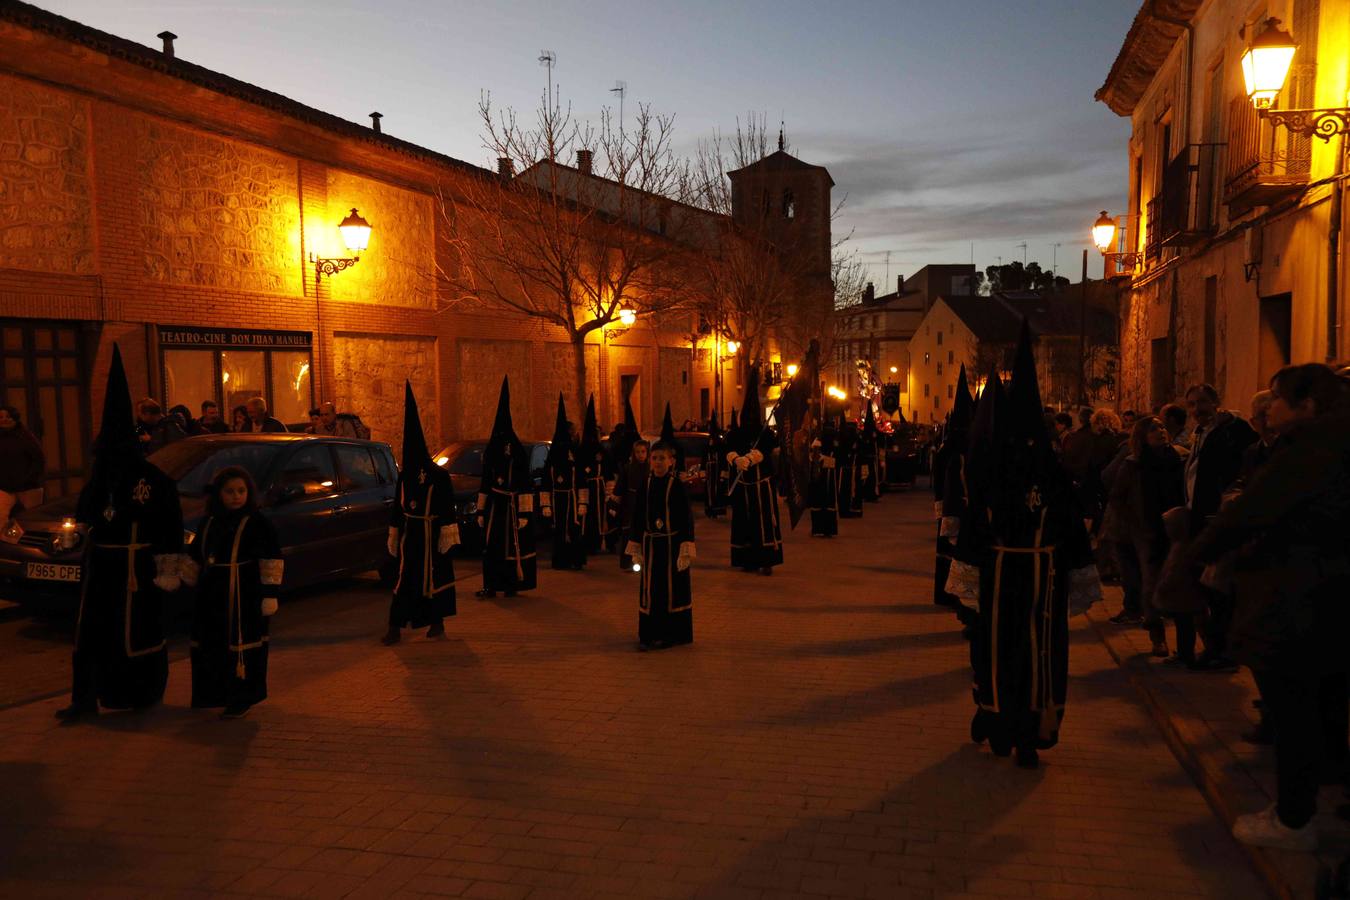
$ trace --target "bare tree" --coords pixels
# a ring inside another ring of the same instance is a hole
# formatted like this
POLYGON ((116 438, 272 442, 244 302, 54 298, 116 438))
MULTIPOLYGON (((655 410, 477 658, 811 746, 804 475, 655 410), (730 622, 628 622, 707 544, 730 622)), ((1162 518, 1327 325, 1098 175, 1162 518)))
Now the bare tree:
POLYGON ((498 159, 498 177, 468 178, 456 193, 442 192, 440 207, 446 244, 436 272, 444 294, 463 304, 520 315, 561 328, 572 345, 578 409, 586 403, 586 337, 619 319, 621 311, 631 310, 638 315, 668 315, 685 302, 683 273, 688 249, 676 236, 696 224, 671 199, 683 183, 683 167, 671 151, 674 117, 656 115, 644 104, 626 128, 604 110, 598 128, 574 119, 570 107, 544 96, 530 125, 522 124, 513 109, 496 110, 485 93, 479 107, 485 147, 498 159))

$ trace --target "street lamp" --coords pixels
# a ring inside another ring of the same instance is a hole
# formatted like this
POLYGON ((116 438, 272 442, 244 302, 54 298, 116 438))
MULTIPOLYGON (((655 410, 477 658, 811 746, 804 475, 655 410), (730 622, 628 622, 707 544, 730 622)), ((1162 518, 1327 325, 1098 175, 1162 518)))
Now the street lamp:
POLYGON ((725 348, 728 355, 735 355, 738 351, 740 346, 739 343, 733 340, 728 340, 725 345, 725 348))
POLYGON ((1316 136, 1327 141, 1333 136, 1350 133, 1350 108, 1273 109, 1273 104, 1283 87, 1297 47, 1290 33, 1281 28, 1279 19, 1271 17, 1265 21, 1263 30, 1251 40, 1241 58, 1245 87, 1249 98, 1260 117, 1302 136, 1316 136))
POLYGON ((619 321, 623 327, 632 327, 636 321, 637 315, 635 310, 629 308, 619 309, 618 316, 619 321))
POLYGON ((368 221, 361 217, 356 208, 352 208, 350 214, 342 220, 338 227, 345 245, 352 256, 327 258, 310 254, 310 262, 316 266, 316 283, 325 275, 331 276, 356 264, 360 258, 360 253, 367 249, 372 228, 368 221))
POLYGON ((799 370, 799 366, 796 364, 789 364, 786 369, 787 374, 789 379, 793 378, 799 370))
MULTIPOLYGON (((1115 219, 1104 209, 1091 228, 1093 242, 1106 260, 1113 261, 1119 270, 1132 270, 1139 265, 1142 254, 1136 251, 1119 252, 1109 249, 1115 245, 1118 227, 1115 219)), ((1086 272, 1086 261, 1084 265, 1086 272)))
POLYGON ((898 367, 894 365, 889 368, 890 373, 893 374, 898 374, 898 367))

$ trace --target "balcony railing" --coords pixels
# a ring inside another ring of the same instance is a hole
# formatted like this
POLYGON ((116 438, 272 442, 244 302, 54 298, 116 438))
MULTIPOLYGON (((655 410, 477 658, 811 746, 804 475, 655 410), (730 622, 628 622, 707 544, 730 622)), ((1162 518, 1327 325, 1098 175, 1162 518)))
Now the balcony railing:
POLYGON ((1164 168, 1160 192, 1148 205, 1148 229, 1146 244, 1151 251, 1164 247, 1194 244, 1214 232, 1216 224, 1214 204, 1214 182, 1215 162, 1222 144, 1189 144, 1164 168))
POLYGON ((1302 191, 1308 182, 1311 165, 1311 142, 1283 129, 1275 129, 1268 120, 1262 119, 1246 97, 1239 95, 1230 103, 1228 148, 1223 197, 1225 204, 1238 210, 1270 205, 1302 191))

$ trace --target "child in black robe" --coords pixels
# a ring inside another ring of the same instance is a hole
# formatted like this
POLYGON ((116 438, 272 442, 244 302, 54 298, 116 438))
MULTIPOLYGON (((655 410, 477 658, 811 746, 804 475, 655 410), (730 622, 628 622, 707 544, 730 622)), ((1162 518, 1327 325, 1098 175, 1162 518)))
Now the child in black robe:
POLYGON ((812 444, 812 479, 809 491, 809 499, 811 507, 811 536, 832 537, 838 535, 838 470, 836 466, 835 451, 836 436, 833 427, 827 425, 822 431, 820 438, 812 444))
POLYGON ((272 523, 258 510, 256 488, 247 470, 232 465, 216 473, 208 489, 207 515, 182 562, 183 583, 196 586, 191 645, 192 692, 191 705, 195 708, 224 708, 222 718, 240 718, 266 697, 270 617, 276 612, 283 569, 281 549, 272 523))
POLYGON ((552 568, 580 570, 586 566, 587 552, 584 541, 583 528, 588 509, 588 489, 580 475, 576 459, 575 445, 572 438, 573 425, 567 421, 563 395, 559 392, 554 434, 545 463, 544 484, 540 493, 541 514, 553 522, 553 537, 552 568))
POLYGON ((535 490, 530 471, 528 455, 514 430, 511 417, 509 383, 504 377, 492 432, 482 458, 482 472, 477 503, 477 523, 484 539, 483 588, 475 594, 480 599, 494 598, 499 590, 514 598, 520 591, 533 590, 537 584, 535 539, 533 515, 535 490))
POLYGON ((640 570, 639 609, 639 649, 659 649, 692 642, 692 596, 690 568, 696 556, 692 514, 686 491, 674 473, 675 447, 663 441, 652 447, 649 472, 638 490, 625 552, 640 570))

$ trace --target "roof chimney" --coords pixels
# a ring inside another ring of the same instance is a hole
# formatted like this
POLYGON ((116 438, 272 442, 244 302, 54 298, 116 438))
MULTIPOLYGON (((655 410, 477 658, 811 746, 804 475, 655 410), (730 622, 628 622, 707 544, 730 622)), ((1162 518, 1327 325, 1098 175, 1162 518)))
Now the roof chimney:
POLYGON ((584 174, 591 175, 593 170, 593 151, 588 149, 580 149, 576 154, 578 170, 584 174))
POLYGON ((500 178, 509 179, 514 176, 514 164, 512 159, 508 157, 499 157, 497 161, 497 172, 500 178))
POLYGON ((875 295, 875 290, 874 285, 871 281, 867 282, 863 291, 862 299, 863 303, 870 303, 874 301, 875 295))
POLYGON ((382 115, 380 112, 376 111, 369 114, 371 119, 371 128, 377 133, 382 133, 381 123, 382 115))
POLYGON ((897 275, 897 296, 903 295, 903 285, 905 280, 903 275, 897 275))
POLYGON ((165 57, 172 59, 175 55, 174 46, 174 41, 178 35, 166 30, 157 35, 162 41, 162 51, 165 57))

